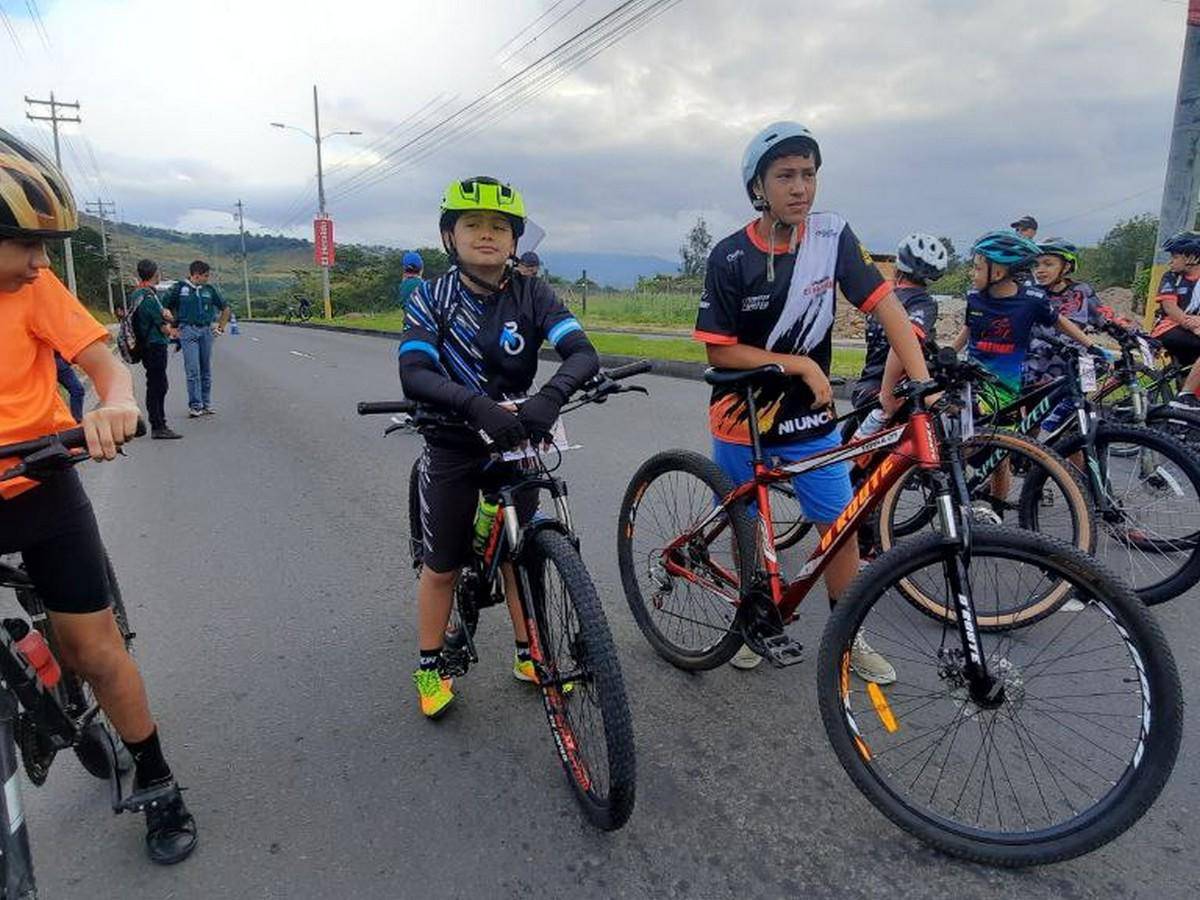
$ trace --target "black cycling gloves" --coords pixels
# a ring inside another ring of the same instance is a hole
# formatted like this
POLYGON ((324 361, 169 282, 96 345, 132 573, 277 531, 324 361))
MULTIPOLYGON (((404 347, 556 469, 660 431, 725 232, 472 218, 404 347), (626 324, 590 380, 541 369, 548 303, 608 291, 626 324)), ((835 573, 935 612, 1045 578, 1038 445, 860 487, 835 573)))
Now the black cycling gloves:
POLYGON ((557 389, 547 386, 541 391, 525 400, 518 408, 517 415, 530 439, 537 442, 550 440, 550 430, 557 419, 562 405, 565 399, 557 389))
POLYGON ((467 403, 465 412, 471 424, 475 427, 485 432, 499 451, 509 450, 518 446, 527 439, 526 428, 518 417, 484 395, 475 395, 467 403))

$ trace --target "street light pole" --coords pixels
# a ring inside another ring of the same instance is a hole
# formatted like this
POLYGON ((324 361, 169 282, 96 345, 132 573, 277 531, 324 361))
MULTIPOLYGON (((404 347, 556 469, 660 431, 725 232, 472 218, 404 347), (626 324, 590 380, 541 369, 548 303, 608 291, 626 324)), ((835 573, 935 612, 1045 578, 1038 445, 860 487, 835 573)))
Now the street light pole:
MULTIPOLYGON (((318 95, 317 87, 314 83, 313 92, 314 120, 318 186, 318 204, 319 214, 323 219, 326 215, 326 201, 323 180, 322 143, 320 127, 318 95)), ((332 320, 332 309, 330 291, 330 266, 321 266, 324 310, 325 320, 332 320)))
MULTIPOLYGON (((318 192, 318 215, 323 218, 327 216, 326 201, 323 178, 322 137, 320 125, 318 93, 317 86, 313 85, 314 130, 312 134, 304 129, 278 122, 270 122, 272 127, 295 130, 304 134, 314 141, 316 148, 318 192)), ((324 309, 324 315, 327 320, 332 318, 329 266, 321 266, 324 309)), ((330 137, 341 135, 355 136, 360 135, 361 131, 350 130, 346 131, 334 131, 324 137, 330 137)))

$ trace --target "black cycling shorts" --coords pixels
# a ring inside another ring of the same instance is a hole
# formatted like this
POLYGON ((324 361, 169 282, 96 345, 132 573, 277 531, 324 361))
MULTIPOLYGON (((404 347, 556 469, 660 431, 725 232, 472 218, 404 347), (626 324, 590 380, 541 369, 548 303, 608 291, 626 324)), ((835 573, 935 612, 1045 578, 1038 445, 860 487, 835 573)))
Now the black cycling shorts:
MULTIPOLYGON (((481 493, 494 491, 512 480, 514 469, 513 464, 495 462, 473 450, 461 450, 427 445, 420 461, 418 478, 423 545, 422 562, 434 572, 444 573, 456 570, 468 562, 472 551, 473 525, 481 493)), ((522 523, 529 521, 537 509, 538 497, 534 491, 526 491, 518 497, 518 515, 522 523)))
POLYGON ((76 472, 69 470, 9 500, 0 500, 0 553, 21 553, 27 573, 46 609, 60 613, 92 613, 108 608, 110 593, 107 560, 92 507, 76 472))
POLYGON ((1200 337, 1182 326, 1176 326, 1164 334, 1159 339, 1164 347, 1181 366, 1189 366, 1195 363, 1200 356, 1200 337))

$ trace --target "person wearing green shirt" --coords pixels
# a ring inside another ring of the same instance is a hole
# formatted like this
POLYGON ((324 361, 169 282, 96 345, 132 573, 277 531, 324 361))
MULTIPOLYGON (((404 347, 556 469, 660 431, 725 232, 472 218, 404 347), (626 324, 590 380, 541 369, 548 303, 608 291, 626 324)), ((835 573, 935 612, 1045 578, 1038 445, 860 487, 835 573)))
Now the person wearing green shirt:
POLYGON ((402 263, 404 277, 398 288, 398 300, 403 310, 407 311, 409 300, 414 292, 423 284, 424 280, 422 276, 423 268, 423 260, 419 253, 412 251, 408 251, 403 254, 402 263))
POLYGON ((167 364, 169 339, 174 337, 172 314, 164 308, 158 297, 155 285, 158 272, 157 264, 147 258, 137 264, 139 283, 137 289, 130 295, 129 303, 133 310, 133 327, 141 352, 141 361, 146 373, 146 404, 151 426, 151 438, 161 440, 180 439, 180 435, 167 426, 165 415, 165 398, 168 391, 167 364))
POLYGON ((163 303, 164 307, 172 312, 180 334, 187 380, 189 418, 213 414, 211 403, 211 357, 214 335, 223 333, 230 314, 230 308, 216 287, 208 283, 212 268, 205 261, 197 260, 189 264, 189 278, 172 286, 163 303))

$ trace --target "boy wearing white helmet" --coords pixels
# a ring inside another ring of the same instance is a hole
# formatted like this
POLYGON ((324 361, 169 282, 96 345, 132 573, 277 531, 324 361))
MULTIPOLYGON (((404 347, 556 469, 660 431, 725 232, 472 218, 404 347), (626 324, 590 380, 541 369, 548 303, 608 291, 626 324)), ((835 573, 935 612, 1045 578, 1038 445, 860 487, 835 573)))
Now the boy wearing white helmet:
MULTIPOLYGON (((832 356, 832 336, 837 288, 859 309, 877 316, 905 371, 914 379, 928 379, 928 370, 904 309, 844 219, 834 213, 812 211, 822 153, 811 131, 796 122, 777 122, 754 136, 743 156, 741 182, 760 217, 718 243, 710 254, 694 337, 705 344, 711 365, 742 370, 775 363, 793 378, 766 383, 755 389, 762 444, 769 455, 792 461, 838 446, 828 375, 832 356)), ((746 406, 738 389, 714 387, 709 411, 715 461, 739 484, 753 477, 746 406)), ((804 512, 824 532, 852 499, 847 467, 833 466, 799 475, 793 484, 804 512)), ((858 572, 857 543, 850 540, 826 569, 826 584, 832 604, 858 572)), ((882 684, 894 681, 897 673, 882 656, 857 641, 850 663, 862 677, 882 684)), ((891 412, 900 402, 890 395, 895 379, 882 383, 884 409, 891 412)), ((733 661, 746 669, 760 660, 745 647, 733 661)))
MULTIPOLYGON (((948 252, 940 240, 929 234, 915 232, 906 236, 898 246, 895 267, 897 274, 893 284, 894 293, 903 306, 918 340, 923 341, 934 332, 938 315, 938 305, 928 291, 927 285, 945 273, 949 261, 948 252)), ((893 383, 901 369, 898 356, 892 351, 885 330, 876 316, 870 315, 866 332, 866 355, 863 368, 855 387, 853 402, 858 407, 879 394, 887 370, 891 369, 893 383)))

